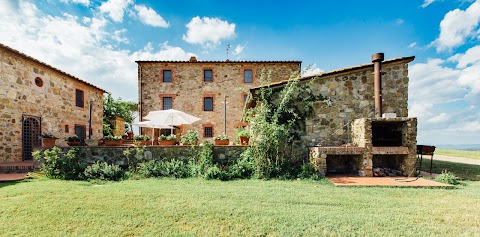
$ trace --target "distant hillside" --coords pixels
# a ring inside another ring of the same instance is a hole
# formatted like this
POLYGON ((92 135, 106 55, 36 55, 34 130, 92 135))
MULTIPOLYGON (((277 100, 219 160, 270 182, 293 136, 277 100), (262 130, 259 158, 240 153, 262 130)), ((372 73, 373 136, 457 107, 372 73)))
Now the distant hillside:
POLYGON ((436 147, 441 148, 450 149, 463 150, 480 151, 480 144, 446 144, 442 144, 440 145, 435 145, 436 147))

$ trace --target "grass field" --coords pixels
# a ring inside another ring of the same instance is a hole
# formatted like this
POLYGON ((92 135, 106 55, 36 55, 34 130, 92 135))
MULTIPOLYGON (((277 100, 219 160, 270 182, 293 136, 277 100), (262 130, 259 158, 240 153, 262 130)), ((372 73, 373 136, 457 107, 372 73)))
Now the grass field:
POLYGON ((469 182, 455 189, 391 188, 338 188, 326 181, 279 181, 243 180, 226 182, 197 179, 157 179, 135 180, 98 184, 83 182, 38 179, 16 183, 0 184, 0 235, 5 236, 186 236, 373 236, 472 236, 480 234, 480 182, 469 182))
MULTIPOLYGON (((432 172, 439 174, 444 170, 454 173, 458 177, 465 180, 480 181, 480 165, 475 165, 451 162, 435 160, 435 158, 433 159, 432 172)), ((430 166, 430 159, 425 159, 425 156, 422 163, 421 171, 429 172, 430 166)))
POLYGON ((462 157, 467 158, 476 159, 480 160, 480 151, 476 151, 458 150, 450 149, 436 148, 434 154, 437 155, 444 155, 449 156, 462 157))

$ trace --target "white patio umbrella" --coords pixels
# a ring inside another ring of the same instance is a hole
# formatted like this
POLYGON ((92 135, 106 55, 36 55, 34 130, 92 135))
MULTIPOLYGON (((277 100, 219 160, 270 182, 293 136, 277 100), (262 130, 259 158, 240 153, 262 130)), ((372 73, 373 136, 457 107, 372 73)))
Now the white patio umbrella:
MULTIPOLYGON (((184 112, 172 109, 168 109, 170 110, 165 110, 153 111, 149 112, 144 118, 144 119, 152 121, 159 124, 163 124, 173 126, 184 124, 191 124, 200 120, 202 120, 200 118, 190 115, 184 112)), ((173 127, 172 129, 172 134, 173 132, 173 127)))
POLYGON ((131 124, 140 127, 152 128, 152 134, 151 141, 153 146, 154 139, 153 137, 154 135, 154 130, 155 128, 162 129, 173 129, 173 127, 160 123, 158 123, 154 121, 144 121, 140 122, 131 124))

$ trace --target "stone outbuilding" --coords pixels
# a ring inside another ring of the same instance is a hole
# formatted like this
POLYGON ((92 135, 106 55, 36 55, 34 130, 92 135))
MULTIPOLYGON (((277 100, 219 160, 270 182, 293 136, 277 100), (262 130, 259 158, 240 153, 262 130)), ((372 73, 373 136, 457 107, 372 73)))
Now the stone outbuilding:
POLYGON ((31 153, 34 147, 41 146, 41 138, 44 133, 52 134, 57 137, 56 145, 66 145, 64 139, 75 134, 82 138, 87 138, 90 134, 92 139, 99 139, 103 137, 103 96, 106 91, 76 77, 0 43, 0 162, 12 162, 32 159, 31 153), (91 118, 91 131, 89 131, 89 119, 91 118), (93 108, 90 114, 90 102, 93 108))
MULTIPOLYGON (((414 169, 416 150, 417 118, 408 118, 408 63, 414 60, 414 56, 408 57, 395 58, 383 61, 383 54, 375 54, 372 58, 372 63, 350 67, 301 78, 299 84, 309 86, 311 91, 321 99, 313 102, 313 113, 303 119, 303 131, 298 131, 301 138, 298 155, 304 157, 310 154, 309 159, 323 175, 330 174, 357 174, 365 176, 373 176, 374 168, 394 170, 410 176, 414 169)), ((288 81, 281 81, 267 85, 271 88, 282 88, 288 81)), ((265 86, 251 88, 251 93, 255 94, 265 86)))
MULTIPOLYGON (((194 129, 199 133, 201 141, 226 133, 231 138, 235 136, 236 128, 242 126, 242 116, 249 89, 261 85, 260 79, 262 72, 271 71, 273 82, 288 80, 292 75, 300 73, 301 67, 301 61, 198 61, 194 56, 188 61, 136 61, 138 65, 139 117, 143 118, 151 111, 169 109, 176 109, 203 119, 191 125, 186 125, 177 129, 176 133, 181 133, 189 129, 194 129)), ((151 134, 149 130, 143 129, 145 134, 151 134)), ((158 137, 157 130, 154 137, 158 137)))

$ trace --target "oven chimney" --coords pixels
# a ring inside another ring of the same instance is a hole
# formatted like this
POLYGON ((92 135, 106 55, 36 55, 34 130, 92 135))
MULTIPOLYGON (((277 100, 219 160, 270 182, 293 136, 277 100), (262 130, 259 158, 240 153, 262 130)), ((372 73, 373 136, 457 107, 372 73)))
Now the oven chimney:
POLYGON ((382 62, 384 59, 384 53, 377 53, 372 55, 372 61, 374 64, 374 86, 375 106, 375 117, 380 118, 382 117, 382 85, 381 87, 382 81, 381 70, 382 62))

